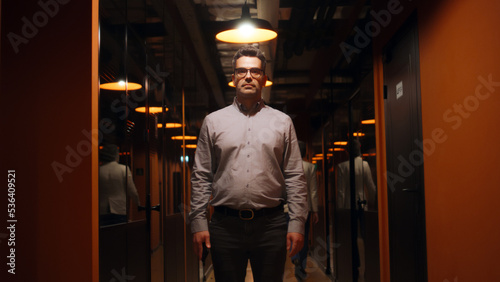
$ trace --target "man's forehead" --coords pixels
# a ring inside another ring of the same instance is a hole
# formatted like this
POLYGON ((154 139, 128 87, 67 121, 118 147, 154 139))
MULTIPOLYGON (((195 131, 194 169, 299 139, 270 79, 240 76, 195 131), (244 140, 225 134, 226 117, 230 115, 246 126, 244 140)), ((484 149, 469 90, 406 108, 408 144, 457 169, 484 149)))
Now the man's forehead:
POLYGON ((238 58, 236 62, 236 68, 243 67, 255 67, 260 68, 262 63, 260 59, 258 57, 244 56, 239 58, 238 58))

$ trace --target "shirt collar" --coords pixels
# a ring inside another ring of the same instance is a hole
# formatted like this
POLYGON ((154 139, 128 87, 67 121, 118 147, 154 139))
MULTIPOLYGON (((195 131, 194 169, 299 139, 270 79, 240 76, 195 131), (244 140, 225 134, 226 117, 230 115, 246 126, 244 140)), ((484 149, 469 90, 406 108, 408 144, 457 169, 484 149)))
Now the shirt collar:
POLYGON ((244 105, 237 100, 237 97, 234 97, 233 105, 235 105, 238 109, 241 112, 245 114, 255 113, 261 110, 265 105, 264 100, 262 99, 258 102, 250 109, 246 109, 244 105))

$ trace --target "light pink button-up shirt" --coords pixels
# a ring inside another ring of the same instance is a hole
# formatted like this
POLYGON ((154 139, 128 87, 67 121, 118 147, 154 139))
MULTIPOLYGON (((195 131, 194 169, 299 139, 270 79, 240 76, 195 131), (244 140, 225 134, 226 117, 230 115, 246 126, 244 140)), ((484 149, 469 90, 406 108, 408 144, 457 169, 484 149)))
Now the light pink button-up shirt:
POLYGON ((287 115, 266 105, 262 101, 247 113, 241 110, 241 106, 235 99, 233 104, 210 114, 206 117, 201 128, 196 152, 191 181, 192 185, 191 210, 190 216, 192 233, 208 230, 207 217, 207 206, 212 195, 213 199, 209 203, 213 206, 225 206, 235 209, 251 208, 255 209, 276 207, 281 203, 288 203, 290 219, 288 232, 298 232, 303 234, 304 226, 308 210, 307 203, 307 191, 303 168, 295 131, 291 118, 287 115))

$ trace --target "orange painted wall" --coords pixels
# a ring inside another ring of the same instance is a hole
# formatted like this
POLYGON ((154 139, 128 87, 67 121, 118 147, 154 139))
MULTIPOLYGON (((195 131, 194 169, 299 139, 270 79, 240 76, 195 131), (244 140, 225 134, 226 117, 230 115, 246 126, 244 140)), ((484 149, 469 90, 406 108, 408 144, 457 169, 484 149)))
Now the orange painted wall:
POLYGON ((92 78, 93 56, 92 49, 97 41, 92 41, 95 24, 95 1, 25 1, 21 4, 15 1, 2 1, 1 28, 1 64, 0 99, 2 103, 0 118, 2 124, 1 171, 4 179, 0 199, 2 226, 0 233, 6 233, 4 227, 7 216, 7 169, 16 170, 16 230, 15 235, 16 275, 8 274, 6 267, 7 245, 4 237, 0 243, 1 265, 0 281, 97 281, 97 208, 93 208, 97 202, 96 151, 92 149, 91 140, 84 133, 96 126, 96 117, 92 118, 92 111, 96 108, 97 80, 92 78), (53 167, 54 161, 67 167, 69 171, 58 176, 53 167), (22 43, 11 41, 14 33, 22 43), (51 3, 52 6, 43 6, 38 3, 51 3))
MULTIPOLYGON (((375 96, 379 120, 383 120, 381 60, 381 49, 401 26, 413 11, 417 10, 419 37, 423 139, 430 143, 434 138, 432 133, 441 130, 446 137, 446 141, 427 148, 424 165, 427 245, 428 281, 442 282, 469 281, 498 281, 497 263, 500 259, 500 226, 498 222, 498 200, 500 196, 500 169, 496 161, 500 154, 498 143, 500 132, 496 124, 500 119, 500 33, 499 25, 500 2, 485 0, 472 1, 428 0, 415 1, 405 0, 373 0, 372 4, 375 11, 386 9, 388 3, 398 3, 405 9, 398 15, 393 15, 390 23, 374 40, 374 64, 375 96)), ((389 256, 387 244, 387 211, 380 208, 381 252, 381 281, 389 281, 389 256)), ((378 148, 380 157, 379 171, 384 171, 385 158, 383 148, 378 148)), ((384 127, 379 125, 377 133, 382 140, 378 143, 383 146, 384 127)), ((378 204, 384 204, 385 195, 382 190, 378 204)), ((379 176, 380 186, 384 186, 383 176, 379 176)))
POLYGON ((497 281, 500 256, 500 230, 498 204, 500 197, 500 167, 497 162, 500 155, 500 130, 497 123, 500 119, 500 31, 499 26, 500 2, 487 0, 462 1, 448 1, 440 6, 426 4, 419 7, 419 32, 423 134, 424 140, 433 140, 432 132, 437 129, 443 130, 447 138, 443 143, 435 145, 435 149, 429 148, 424 164, 425 174, 428 273, 429 281, 497 281), (482 81, 493 81, 489 86, 482 81))

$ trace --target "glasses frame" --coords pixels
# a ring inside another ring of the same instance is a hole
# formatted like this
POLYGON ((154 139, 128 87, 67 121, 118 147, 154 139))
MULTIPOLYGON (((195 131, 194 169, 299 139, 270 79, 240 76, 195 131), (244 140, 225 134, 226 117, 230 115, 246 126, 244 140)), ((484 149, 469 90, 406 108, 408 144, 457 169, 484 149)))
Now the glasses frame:
POLYGON ((239 78, 244 78, 247 76, 248 72, 250 72, 250 76, 255 79, 258 79, 265 75, 265 73, 263 69, 257 68, 236 68, 234 71, 235 76, 239 78), (261 72, 257 77, 252 74, 252 70, 258 70, 261 72), (237 71, 240 70, 246 70, 245 74, 242 77, 237 71))

